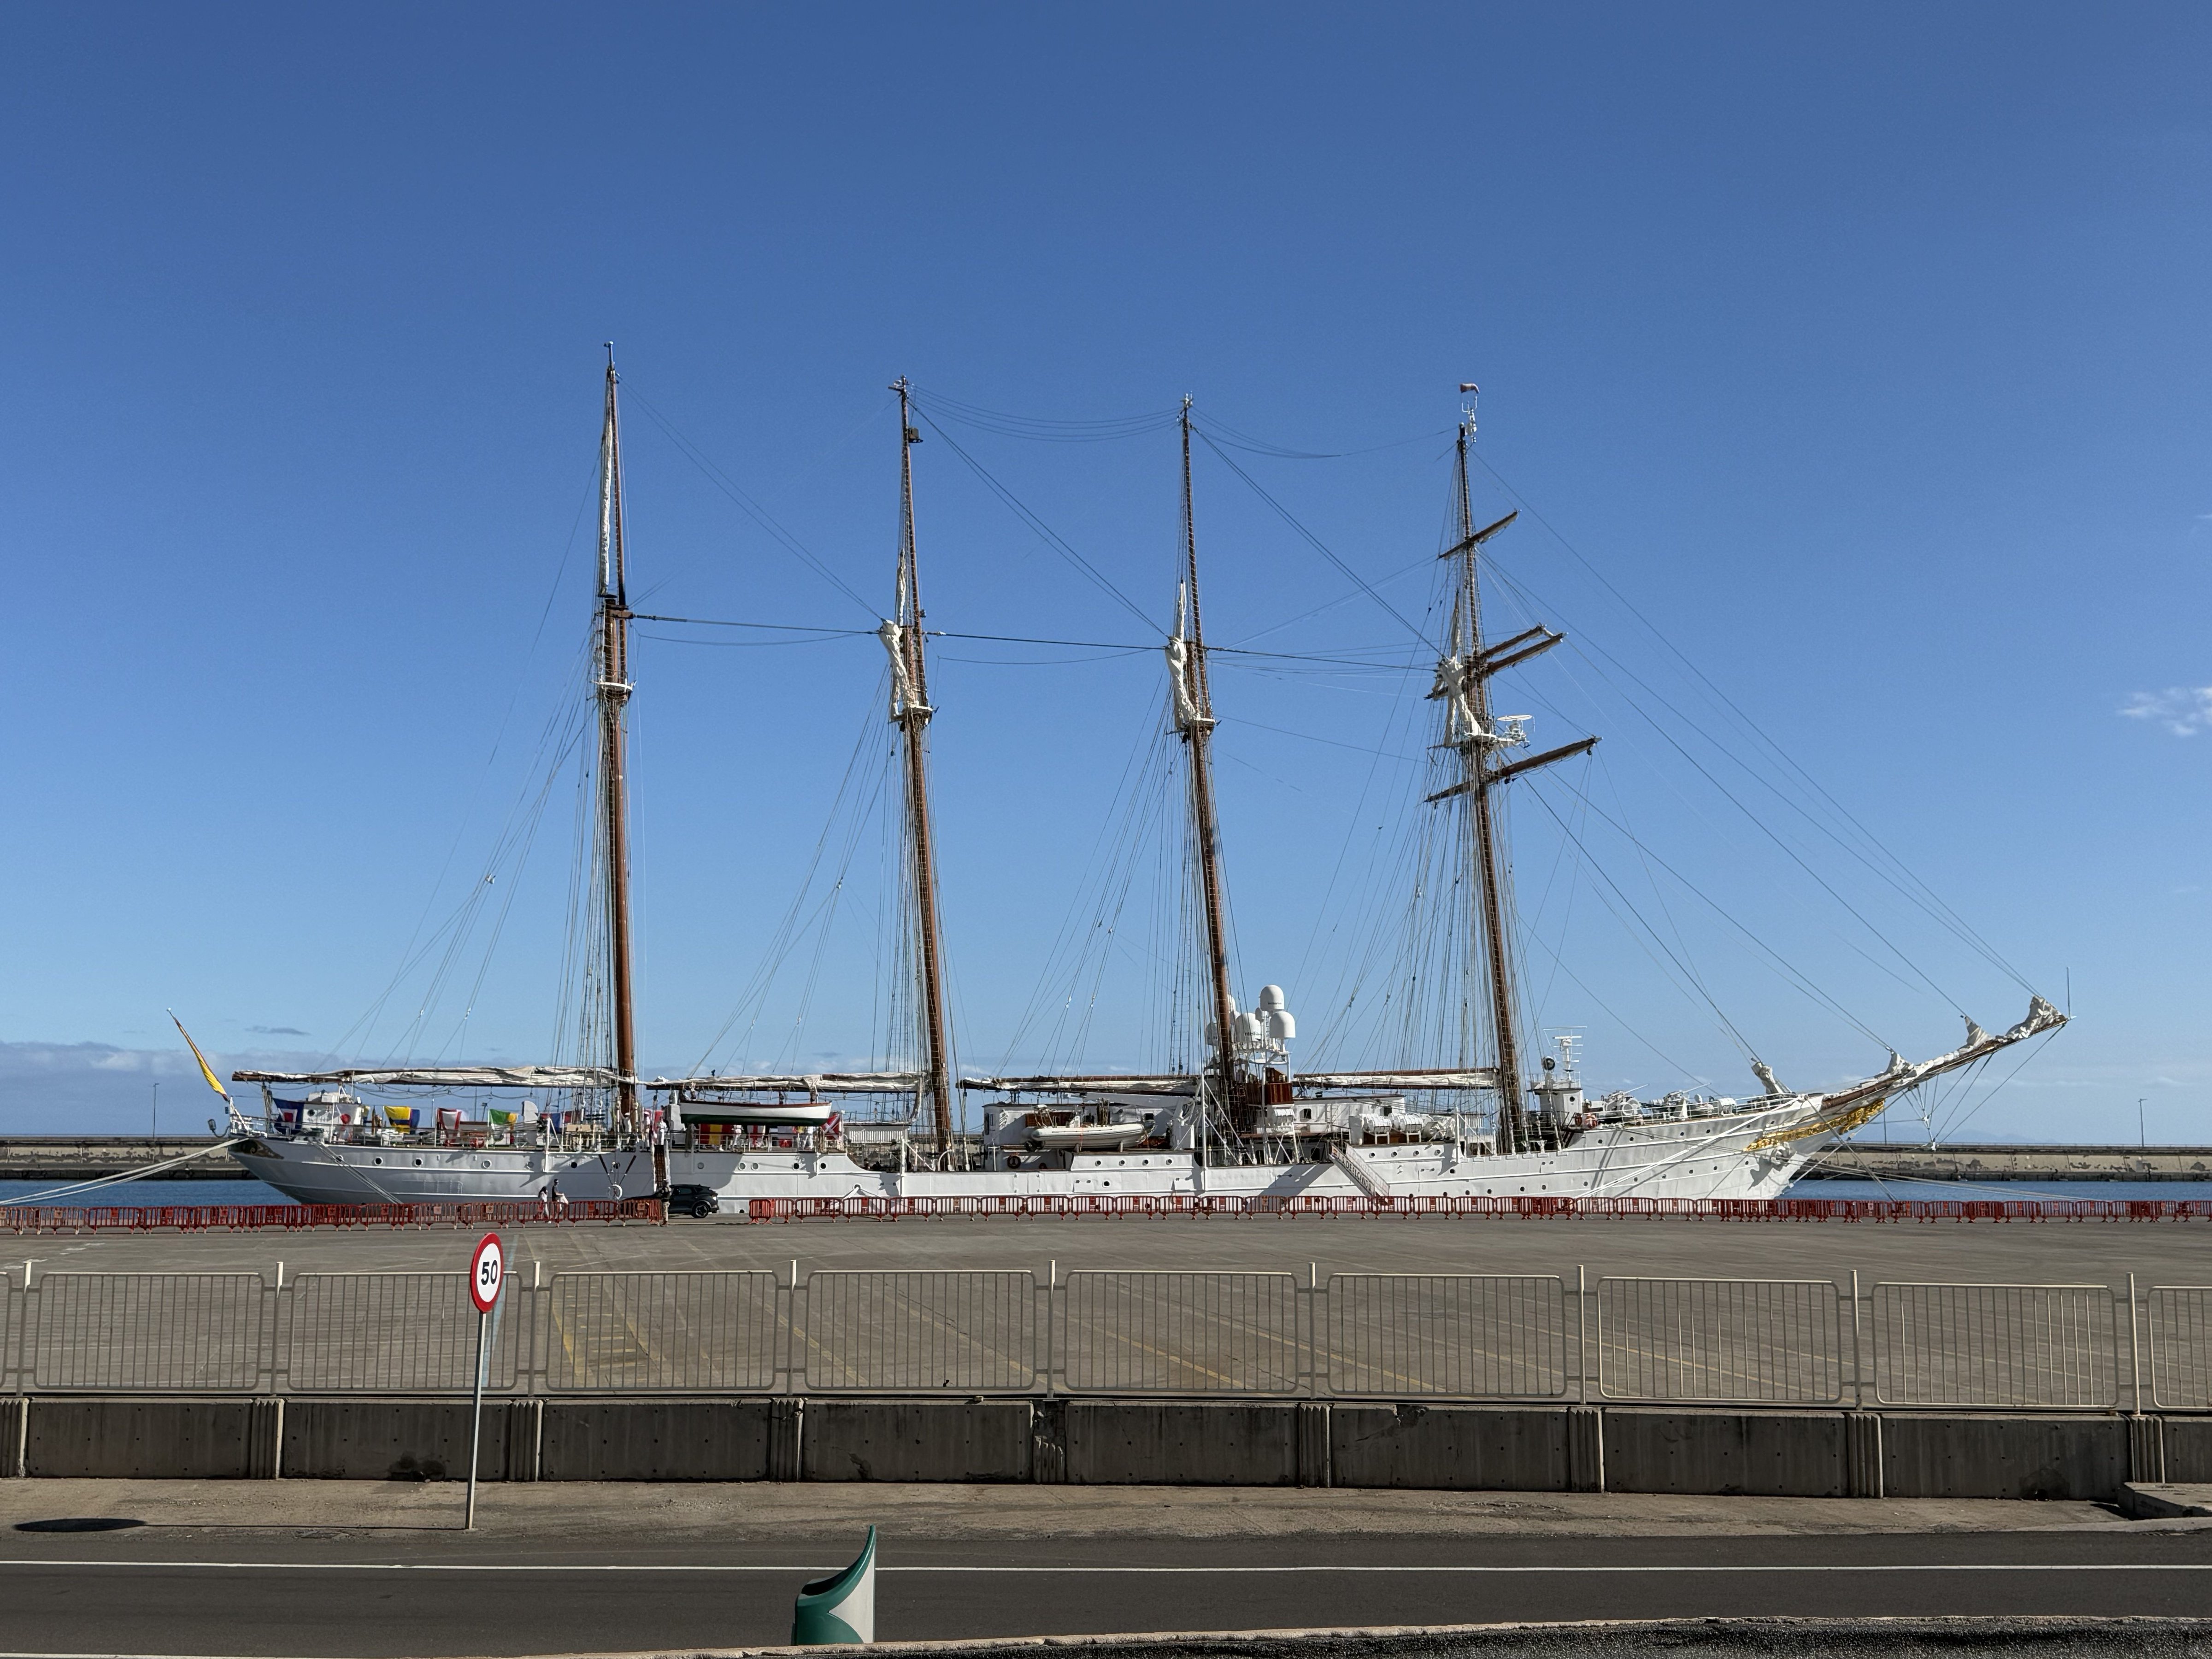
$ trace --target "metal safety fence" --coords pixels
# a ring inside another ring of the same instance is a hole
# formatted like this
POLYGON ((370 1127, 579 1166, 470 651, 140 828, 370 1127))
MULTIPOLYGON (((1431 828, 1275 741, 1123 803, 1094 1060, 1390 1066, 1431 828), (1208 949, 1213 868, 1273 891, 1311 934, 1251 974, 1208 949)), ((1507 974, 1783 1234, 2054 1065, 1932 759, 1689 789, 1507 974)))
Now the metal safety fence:
MULTIPOLYGON (((484 1388, 501 1395, 1127 1395, 2028 1410, 2212 1412, 2212 1286, 1927 1283, 1676 1278, 1238 1271, 780 1271, 515 1273, 487 1331, 484 1388)), ((407 1395, 464 1393, 475 1382, 478 1329, 463 1274, 434 1273, 38 1273, 28 1264, 9 1271, 0 1304, 0 1395, 90 1393, 407 1395)))
POLYGON ((1839 1289, 1832 1282, 1629 1278, 1601 1279, 1595 1299, 1600 1392, 1607 1400, 1811 1404, 1835 1404, 1843 1399, 1847 1375, 1839 1289))
POLYGON ((2106 1286, 1890 1283, 1876 1285, 1872 1313, 1880 1339, 1875 1345, 1876 1397, 1882 1404, 1935 1407, 2025 1406, 2050 1409, 2108 1409, 2119 1403, 2123 1365, 2119 1310, 2106 1286))

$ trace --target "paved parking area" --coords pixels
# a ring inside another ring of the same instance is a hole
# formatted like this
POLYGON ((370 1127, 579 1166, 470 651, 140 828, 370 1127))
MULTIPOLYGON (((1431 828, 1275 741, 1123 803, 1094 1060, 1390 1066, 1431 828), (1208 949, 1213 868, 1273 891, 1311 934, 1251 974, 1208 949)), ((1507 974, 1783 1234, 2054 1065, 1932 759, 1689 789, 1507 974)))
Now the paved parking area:
MULTIPOLYGON (((1307 1272, 1454 1273, 1626 1275, 1832 1279, 1858 1270, 1866 1279, 2122 1285, 2130 1272, 2144 1283, 2212 1285, 2212 1223, 1868 1223, 1333 1218, 1020 1218, 754 1224, 727 1217, 665 1224, 514 1229, 509 1253, 521 1272, 707 1268, 823 1269, 952 1268, 1104 1269, 1242 1268, 1307 1272)), ((448 1230, 32 1236, 0 1239, 0 1263, 16 1271, 30 1258, 44 1271, 273 1271, 281 1259, 289 1272, 459 1268, 474 1236, 448 1230)))

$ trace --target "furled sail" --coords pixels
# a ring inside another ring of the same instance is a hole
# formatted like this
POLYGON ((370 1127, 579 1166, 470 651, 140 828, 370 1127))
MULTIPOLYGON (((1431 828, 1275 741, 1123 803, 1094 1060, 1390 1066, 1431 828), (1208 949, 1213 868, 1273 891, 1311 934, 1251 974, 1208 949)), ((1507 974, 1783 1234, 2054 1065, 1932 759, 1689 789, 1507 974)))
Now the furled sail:
POLYGON ((324 1072, 297 1073, 238 1071, 232 1073, 232 1080, 241 1083, 279 1085, 354 1085, 365 1086, 518 1088, 551 1090, 611 1088, 624 1079, 612 1068, 524 1066, 410 1068, 343 1068, 324 1072))
POLYGON ((642 1085, 652 1091, 678 1091, 686 1094, 747 1092, 804 1092, 812 1094, 912 1093, 921 1083, 920 1074, 911 1072, 886 1072, 883 1073, 775 1075, 712 1074, 673 1079, 657 1078, 642 1085))

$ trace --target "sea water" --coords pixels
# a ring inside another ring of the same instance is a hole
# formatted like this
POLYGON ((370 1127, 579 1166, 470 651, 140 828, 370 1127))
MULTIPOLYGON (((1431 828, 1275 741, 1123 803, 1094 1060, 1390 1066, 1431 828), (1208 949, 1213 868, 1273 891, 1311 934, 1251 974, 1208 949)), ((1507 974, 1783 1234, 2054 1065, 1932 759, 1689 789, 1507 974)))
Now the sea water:
POLYGON ((77 1184, 52 1182, 0 1181, 0 1206, 30 1204, 75 1206, 164 1206, 221 1205, 289 1205, 295 1201, 263 1182, 246 1177, 238 1180, 143 1180, 118 1182, 86 1191, 55 1193, 55 1188, 77 1184))

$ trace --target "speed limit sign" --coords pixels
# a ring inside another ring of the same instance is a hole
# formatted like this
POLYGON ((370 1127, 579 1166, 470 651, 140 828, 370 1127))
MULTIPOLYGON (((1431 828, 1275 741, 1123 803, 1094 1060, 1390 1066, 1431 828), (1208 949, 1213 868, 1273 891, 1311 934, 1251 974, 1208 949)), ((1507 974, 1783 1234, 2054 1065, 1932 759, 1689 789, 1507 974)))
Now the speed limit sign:
POLYGON ((472 1254, 469 1272, 469 1289, 475 1307, 480 1314, 489 1315, 498 1300, 504 1278, 503 1250, 498 1234, 488 1233, 477 1243, 472 1254))
POLYGON ((497 1233, 487 1233, 478 1241, 471 1255, 468 1274, 470 1294, 479 1316, 465 1523, 466 1528, 473 1530, 476 1505, 482 1401, 486 1378, 490 1320, 500 1297, 504 1279, 504 1252, 497 1233))

